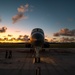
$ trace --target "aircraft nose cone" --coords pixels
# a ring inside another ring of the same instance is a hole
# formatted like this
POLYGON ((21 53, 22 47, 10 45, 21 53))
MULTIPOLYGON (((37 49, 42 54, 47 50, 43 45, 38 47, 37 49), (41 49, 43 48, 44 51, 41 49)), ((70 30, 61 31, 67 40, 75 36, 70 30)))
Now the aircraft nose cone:
POLYGON ((32 37, 32 42, 34 46, 42 46, 42 45, 44 42, 44 36, 42 34, 38 33, 37 34, 33 34, 32 37))

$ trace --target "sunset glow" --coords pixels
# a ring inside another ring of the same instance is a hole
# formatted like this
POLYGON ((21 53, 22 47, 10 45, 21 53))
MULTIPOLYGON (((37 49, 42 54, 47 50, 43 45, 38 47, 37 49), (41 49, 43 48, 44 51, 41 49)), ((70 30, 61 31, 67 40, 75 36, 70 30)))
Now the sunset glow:
POLYGON ((24 35, 27 35, 29 39, 30 37, 30 36, 32 29, 36 28, 40 28, 44 30, 46 40, 47 39, 49 40, 47 41, 54 42, 52 41, 57 42, 61 41, 60 42, 64 41, 69 42, 67 41, 71 42, 75 42, 75 1, 73 0, 67 0, 69 1, 61 0, 62 1, 58 0, 53 0, 55 1, 49 0, 37 0, 39 1, 31 0, 33 1, 25 0, 10 0, 4 1, 6 0, 1 0, 0 3, 0 42, 23 42, 27 41, 23 39, 25 39, 24 35))

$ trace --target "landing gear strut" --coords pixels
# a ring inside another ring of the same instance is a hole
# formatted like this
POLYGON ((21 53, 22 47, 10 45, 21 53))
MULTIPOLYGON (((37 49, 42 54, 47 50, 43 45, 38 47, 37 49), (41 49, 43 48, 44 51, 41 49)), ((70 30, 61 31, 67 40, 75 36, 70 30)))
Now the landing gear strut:
POLYGON ((40 63, 40 55, 39 54, 40 48, 35 48, 36 55, 35 58, 35 63, 40 63))

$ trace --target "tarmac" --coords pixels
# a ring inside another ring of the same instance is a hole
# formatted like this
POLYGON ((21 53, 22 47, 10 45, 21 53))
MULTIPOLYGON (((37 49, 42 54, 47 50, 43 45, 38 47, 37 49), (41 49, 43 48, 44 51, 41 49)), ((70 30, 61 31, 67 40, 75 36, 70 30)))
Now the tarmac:
POLYGON ((0 51, 0 75, 75 75, 75 49, 48 49, 50 50, 40 52, 40 58, 41 62, 39 63, 34 63, 35 52, 34 54, 34 52, 26 51, 28 52, 24 51, 20 51, 16 50, 17 51, 12 51, 12 58, 5 58, 5 51, 0 51))

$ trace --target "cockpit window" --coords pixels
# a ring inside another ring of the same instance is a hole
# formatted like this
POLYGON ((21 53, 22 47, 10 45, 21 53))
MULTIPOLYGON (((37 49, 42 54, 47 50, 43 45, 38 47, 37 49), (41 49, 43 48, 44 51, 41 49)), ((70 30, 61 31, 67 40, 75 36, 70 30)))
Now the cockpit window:
POLYGON ((38 29, 37 30, 38 32, 38 29))
POLYGON ((39 29, 39 33, 40 32, 44 34, 43 30, 39 29))
POLYGON ((30 34, 33 34, 35 32, 41 32, 43 35, 44 33, 42 29, 33 29, 32 33, 30 34))

